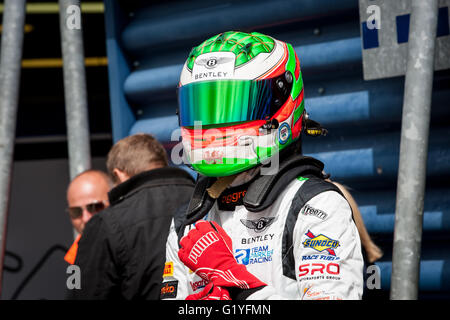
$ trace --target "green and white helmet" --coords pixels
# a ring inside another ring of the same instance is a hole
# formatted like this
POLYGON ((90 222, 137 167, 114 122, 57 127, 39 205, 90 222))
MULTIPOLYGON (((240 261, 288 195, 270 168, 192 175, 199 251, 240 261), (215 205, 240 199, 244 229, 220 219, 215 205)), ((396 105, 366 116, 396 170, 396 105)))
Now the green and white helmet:
POLYGON ((302 128, 304 110, 303 85, 299 60, 292 45, 257 32, 246 33, 235 31, 229 31, 211 37, 192 50, 183 67, 178 88, 179 118, 185 155, 192 168, 201 174, 208 176, 228 176, 245 171, 258 165, 265 160, 275 155, 299 138, 302 128))

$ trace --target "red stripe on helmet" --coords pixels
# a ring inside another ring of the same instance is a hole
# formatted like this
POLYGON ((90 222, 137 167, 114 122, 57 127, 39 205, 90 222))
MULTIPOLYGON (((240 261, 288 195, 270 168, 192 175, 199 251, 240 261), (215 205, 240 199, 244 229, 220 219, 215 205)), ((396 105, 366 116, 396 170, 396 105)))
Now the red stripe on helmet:
POLYGON ((232 146, 237 146, 238 138, 243 135, 258 136, 263 134, 259 132, 259 128, 266 122, 263 120, 257 120, 255 121, 247 122, 232 126, 204 129, 194 129, 183 127, 181 129, 182 138, 189 141, 193 149, 209 147, 232 146))

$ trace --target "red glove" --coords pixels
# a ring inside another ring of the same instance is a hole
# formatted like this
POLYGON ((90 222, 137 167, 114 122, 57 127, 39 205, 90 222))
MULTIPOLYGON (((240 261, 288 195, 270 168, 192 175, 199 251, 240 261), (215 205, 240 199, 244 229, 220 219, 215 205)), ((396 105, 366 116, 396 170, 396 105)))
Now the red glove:
POLYGON ((241 289, 250 289, 267 285, 246 270, 244 265, 238 264, 233 255, 231 238, 227 234, 217 223, 201 220, 195 224, 195 229, 193 229, 185 236, 181 239, 180 244, 181 247, 178 253, 180 260, 193 271, 202 278, 211 282, 216 286, 223 287, 237 287, 241 289))
POLYGON ((231 300, 230 294, 229 293, 227 289, 216 286, 214 284, 210 282, 201 292, 187 296, 185 300, 231 300))

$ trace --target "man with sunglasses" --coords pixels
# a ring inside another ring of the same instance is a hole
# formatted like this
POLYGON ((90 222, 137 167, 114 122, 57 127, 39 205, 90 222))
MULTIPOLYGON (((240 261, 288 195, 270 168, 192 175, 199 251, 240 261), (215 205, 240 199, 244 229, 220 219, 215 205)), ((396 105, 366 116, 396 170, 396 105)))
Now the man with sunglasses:
POLYGON ((88 170, 83 172, 74 178, 69 185, 67 192, 67 198, 68 206, 67 210, 73 226, 78 234, 73 244, 64 258, 69 264, 74 264, 77 252, 79 240, 87 222, 91 219, 92 216, 109 206, 108 193, 112 186, 112 184, 107 174, 99 170, 88 170))

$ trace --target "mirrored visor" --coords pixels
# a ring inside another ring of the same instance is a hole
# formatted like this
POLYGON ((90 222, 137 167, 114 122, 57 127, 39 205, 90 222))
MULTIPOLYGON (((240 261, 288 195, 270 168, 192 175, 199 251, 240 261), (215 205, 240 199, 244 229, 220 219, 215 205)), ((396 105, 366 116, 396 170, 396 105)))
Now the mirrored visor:
POLYGON ((178 88, 179 112, 180 125, 185 127, 194 126, 194 122, 201 121, 201 125, 214 125, 238 122, 269 119, 272 116, 271 109, 273 93, 272 85, 273 79, 259 80, 261 81, 243 80, 222 80, 214 81, 194 82, 178 88))

